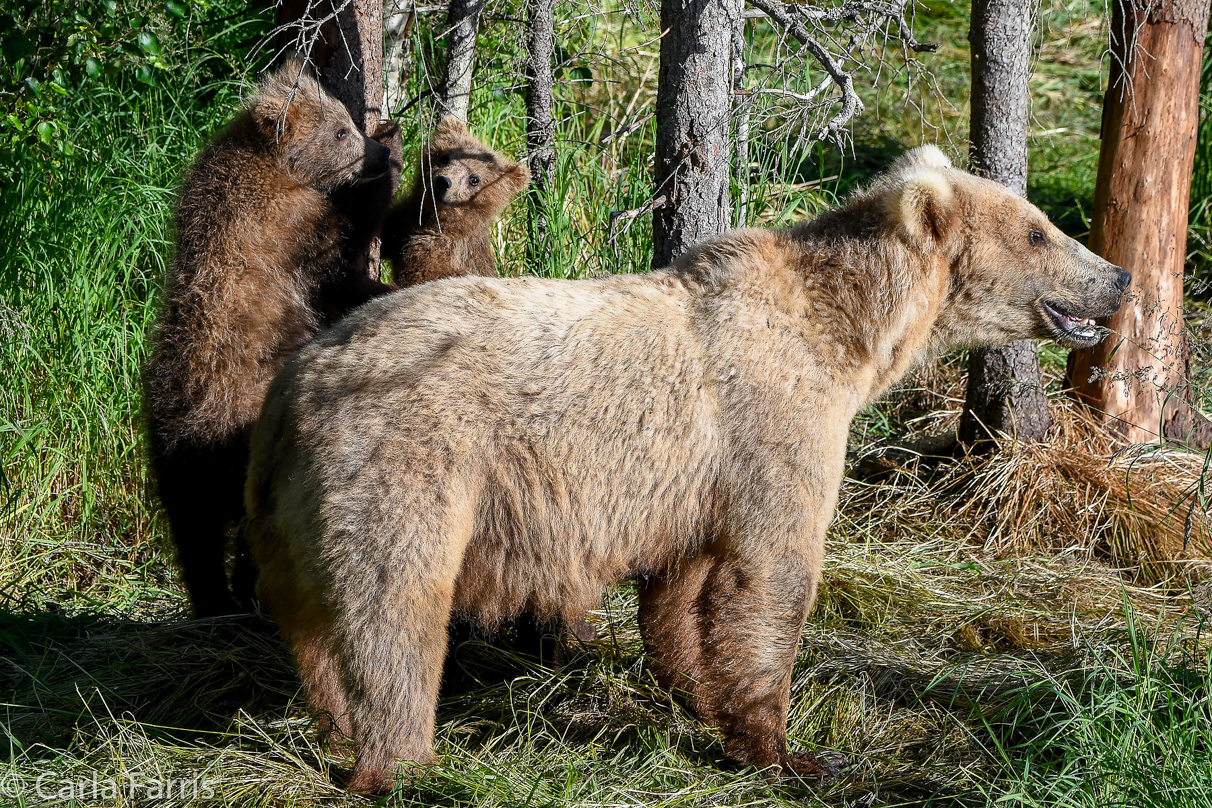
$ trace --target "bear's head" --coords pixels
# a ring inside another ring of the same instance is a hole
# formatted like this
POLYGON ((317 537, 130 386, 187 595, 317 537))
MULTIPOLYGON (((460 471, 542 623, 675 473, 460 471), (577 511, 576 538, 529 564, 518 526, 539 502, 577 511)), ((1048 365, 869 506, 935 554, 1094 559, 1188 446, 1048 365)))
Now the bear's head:
POLYGON ((385 180, 390 182, 390 149, 366 136, 353 120, 344 104, 324 88, 300 59, 289 59, 265 79, 250 107, 255 124, 276 151, 283 171, 297 182, 328 192, 350 185, 385 180))
POLYGON ((474 209, 486 220, 494 218, 502 212, 514 195, 526 187, 530 180, 529 169, 523 164, 514 162, 485 146, 468 132, 462 120, 447 115, 437 125, 427 148, 421 157, 419 180, 424 183, 424 189, 436 203, 439 210, 461 208, 474 209))
POLYGON ((944 258, 949 274, 946 294, 930 340, 937 350, 999 344, 1027 338, 1051 338, 1067 348, 1087 348, 1099 343, 1109 332, 1093 322, 1116 312, 1132 276, 1094 254, 1052 225, 1040 210, 1002 185, 953 168, 943 152, 929 145, 904 154, 879 183, 874 193, 883 199, 889 225, 911 252, 923 252, 944 258))

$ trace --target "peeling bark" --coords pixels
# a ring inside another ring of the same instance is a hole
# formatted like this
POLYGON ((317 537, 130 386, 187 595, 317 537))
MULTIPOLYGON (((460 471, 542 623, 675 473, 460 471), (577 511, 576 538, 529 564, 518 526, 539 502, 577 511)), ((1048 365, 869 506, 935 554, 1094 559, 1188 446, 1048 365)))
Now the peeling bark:
POLYGON ((1102 138, 1090 242, 1090 249, 1132 273, 1133 280, 1121 311, 1099 323, 1115 332, 1099 346, 1070 355, 1069 378, 1077 396, 1103 416, 1109 428, 1130 443, 1154 443, 1164 438, 1188 442, 1200 448, 1208 447, 1210 425, 1192 406, 1188 356, 1183 316, 1183 283, 1190 188, 1198 128, 1200 71, 1209 15, 1209 0, 1164 0, 1150 4, 1119 0, 1113 6, 1111 74, 1103 109, 1102 138))

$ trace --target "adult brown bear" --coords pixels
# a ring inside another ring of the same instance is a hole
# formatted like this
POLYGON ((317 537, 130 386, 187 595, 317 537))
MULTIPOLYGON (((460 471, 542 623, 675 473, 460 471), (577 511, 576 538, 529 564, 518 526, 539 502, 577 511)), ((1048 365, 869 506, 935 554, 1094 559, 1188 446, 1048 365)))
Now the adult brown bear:
POLYGON ((815 220, 785 231, 739 230, 711 239, 663 271, 582 281, 449 279, 377 299, 300 350, 274 382, 254 433, 247 493, 251 545, 262 570, 259 595, 289 639, 312 706, 330 713, 358 750, 349 788, 369 793, 390 789, 402 767, 432 761, 435 706, 450 614, 469 614, 492 624, 526 609, 549 615, 577 615, 598 603, 604 586, 630 575, 642 575, 639 624, 660 681, 684 693, 695 712, 721 729, 727 754, 742 763, 813 776, 822 770, 812 755, 788 752, 785 725, 793 663, 802 625, 817 593, 827 527, 834 512, 852 417, 917 362, 957 347, 1049 336, 1070 347, 1094 345, 1105 333, 1089 320, 1116 311, 1130 277, 1062 234, 1033 206, 998 185, 952 168, 936 148, 906 154, 876 185, 815 220))
POLYGON ((191 601, 198 617, 247 610, 256 576, 245 554, 238 559, 233 584, 241 605, 229 590, 224 561, 228 531, 243 518, 243 494, 249 435, 271 380, 292 353, 320 329, 389 287, 368 278, 361 258, 387 212, 393 188, 390 149, 365 136, 353 122, 345 106, 318 83, 298 60, 290 60, 268 77, 250 103, 200 154, 184 184, 176 212, 177 248, 167 276, 163 307, 152 337, 152 351, 145 375, 146 411, 153 469, 191 601))

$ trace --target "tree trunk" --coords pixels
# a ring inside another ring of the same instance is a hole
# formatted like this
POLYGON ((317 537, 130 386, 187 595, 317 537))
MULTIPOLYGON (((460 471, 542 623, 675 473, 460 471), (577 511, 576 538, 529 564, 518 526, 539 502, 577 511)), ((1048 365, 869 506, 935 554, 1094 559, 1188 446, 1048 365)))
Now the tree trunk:
MULTIPOLYGON (((383 125, 383 0, 352 0, 344 5, 336 16, 319 28, 319 36, 311 37, 315 21, 326 19, 333 14, 330 0, 283 0, 275 8, 276 26, 288 26, 278 34, 279 50, 298 53, 311 61, 324 85, 347 106, 352 118, 364 131, 392 148, 394 159, 400 154, 399 132, 383 125), (309 51, 304 45, 312 43, 309 51)), ((368 276, 377 280, 380 276, 380 244, 376 237, 365 257, 368 276)))
POLYGON ((733 34, 733 48, 732 81, 734 96, 733 103, 735 160, 734 171, 739 197, 737 207, 738 226, 746 226, 748 222, 749 184, 750 171, 749 160, 750 120, 749 101, 742 95, 745 89, 745 19, 742 15, 735 23, 733 34))
POLYGON ((654 267, 665 266, 691 246, 729 228, 730 120, 733 76, 732 47, 734 27, 741 18, 742 0, 662 0, 660 68, 656 109, 657 129, 654 197, 665 196, 665 203, 653 211, 654 267))
POLYGON ((531 180, 530 194, 535 215, 531 240, 532 258, 543 255, 548 248, 547 193, 552 181, 554 165, 553 76, 552 60, 554 51, 553 0, 528 0, 526 30, 526 81, 527 147, 531 180))
POLYGON ((384 0, 383 5, 385 95, 384 100, 385 118, 398 111, 404 100, 403 94, 405 80, 404 76, 407 49, 405 41, 416 18, 415 5, 411 0, 384 0))
MULTIPOLYGON (((970 137, 970 160, 973 172, 1007 186, 1020 196, 1026 197, 1027 171, 1027 145, 1030 121, 1029 76, 1033 24, 1038 0, 974 0, 970 30, 972 81, 970 137)), ((1043 441, 1052 422, 1042 382, 1036 343, 1026 339, 1001 348, 973 350, 970 355, 967 393, 959 440, 969 442, 1004 432, 1025 440, 1043 441)))
POLYGON ((483 6, 483 0, 451 0, 447 20, 447 34, 448 40, 446 73, 438 93, 437 108, 440 116, 453 115, 465 121, 468 117, 477 34, 480 13, 483 6))
POLYGON ((1117 0, 1113 6, 1111 71, 1103 109, 1102 138, 1090 241, 1090 249, 1132 273, 1133 281, 1121 310, 1101 323, 1114 332, 1097 347, 1070 356, 1069 378, 1077 396, 1103 415, 1109 427, 1129 443, 1151 443, 1167 438, 1208 446, 1208 422, 1193 409, 1189 380, 1189 360, 1183 321, 1183 285, 1189 197, 1198 125, 1198 96, 1203 48, 1209 17, 1209 0, 1162 0, 1150 6, 1117 0))

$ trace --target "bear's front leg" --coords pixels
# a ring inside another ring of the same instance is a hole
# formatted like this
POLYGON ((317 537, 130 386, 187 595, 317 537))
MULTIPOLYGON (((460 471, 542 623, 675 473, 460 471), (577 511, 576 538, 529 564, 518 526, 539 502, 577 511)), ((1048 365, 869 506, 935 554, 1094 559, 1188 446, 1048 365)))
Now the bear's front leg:
POLYGON ((647 650, 654 659, 659 682, 685 694, 691 710, 723 731, 726 754, 735 761, 760 768, 777 767, 787 774, 818 777, 833 773, 832 760, 818 761, 811 753, 789 754, 786 744, 786 726, 791 677, 800 633, 819 581, 819 561, 795 555, 748 560, 715 544, 704 554, 681 565, 677 570, 647 583, 641 590, 640 623, 647 650))

